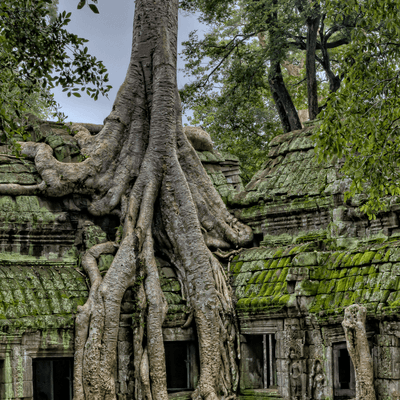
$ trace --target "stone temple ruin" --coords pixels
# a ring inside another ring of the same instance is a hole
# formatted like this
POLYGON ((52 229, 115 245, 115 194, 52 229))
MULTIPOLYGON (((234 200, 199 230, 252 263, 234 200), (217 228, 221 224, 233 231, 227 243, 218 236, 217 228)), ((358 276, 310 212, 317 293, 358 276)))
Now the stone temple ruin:
MULTIPOLYGON (((345 332, 342 324, 346 308, 355 304, 363 305, 366 313, 365 338, 372 359, 374 384, 377 400, 400 399, 400 224, 399 220, 400 202, 393 198, 389 211, 379 214, 377 219, 371 221, 358 210, 364 199, 361 195, 344 203, 347 182, 339 174, 340 160, 327 164, 316 164, 310 127, 276 137, 271 144, 271 150, 263 168, 244 189, 240 180, 238 159, 194 144, 211 180, 234 215, 253 228, 255 247, 238 250, 224 260, 236 296, 240 335, 240 399, 281 399, 302 400, 350 399, 356 397, 356 372, 347 349, 345 332)), ((87 212, 88 201, 84 196, 74 195, 58 198, 1 195, 0 201, 0 399, 72 400, 74 340, 74 319, 78 305, 84 304, 88 295, 88 280, 80 266, 81 253, 95 244, 114 239, 119 222, 116 216, 94 217, 87 212)), ((162 254, 158 254, 159 271, 169 310, 163 329, 166 355, 167 380, 171 398, 188 399, 197 381, 199 364, 194 328, 182 329, 188 313, 174 270, 162 254)), ((133 399, 132 358, 133 333, 136 328, 134 287, 126 292, 122 306, 118 342, 118 365, 116 376, 119 399, 133 399)), ((32 132, 33 140, 47 142, 54 150, 55 155, 61 162, 77 162, 81 160, 77 143, 66 127, 56 123, 44 123, 32 132)), ((32 162, 13 157, 5 145, 0 151, 0 183, 36 184, 41 180, 32 162)), ((102 255, 99 264, 101 271, 106 271, 112 260, 112 255, 102 255)), ((99 130, 98 126, 86 125, 93 135, 99 130)))

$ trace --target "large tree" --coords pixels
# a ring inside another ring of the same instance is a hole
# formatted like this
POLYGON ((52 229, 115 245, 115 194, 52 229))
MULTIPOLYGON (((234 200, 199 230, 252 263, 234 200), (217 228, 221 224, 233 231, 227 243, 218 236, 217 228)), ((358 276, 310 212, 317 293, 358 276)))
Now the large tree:
MULTIPOLYGON (((400 194, 400 160, 399 156, 400 146, 399 124, 400 116, 400 67, 400 21, 398 0, 366 0, 361 2, 350 0, 342 10, 343 19, 355 9, 359 9, 363 16, 353 31, 353 39, 342 54, 342 70, 345 78, 339 90, 329 96, 326 108, 322 114, 323 123, 315 135, 318 156, 321 160, 334 157, 341 158, 343 162, 341 170, 349 178, 348 195, 358 195, 354 204, 361 206, 361 210, 373 217, 381 210, 391 205, 400 194)), ((331 14, 335 14, 336 0, 331 0, 331 14)))
MULTIPOLYGON (((211 90, 211 81, 222 86, 222 96, 226 99, 233 94, 225 89, 225 83, 220 80, 221 70, 223 75, 229 74, 235 81, 237 87, 247 87, 249 92, 269 89, 270 96, 273 100, 284 131, 289 131, 301 128, 297 110, 308 108, 310 119, 314 119, 320 111, 321 101, 328 93, 336 91, 340 85, 341 78, 339 58, 335 56, 351 39, 350 35, 361 14, 357 8, 344 16, 340 11, 344 8, 339 2, 335 3, 337 15, 326 18, 331 5, 324 1, 287 0, 283 1, 269 0, 195 0, 182 2, 182 6, 189 11, 200 11, 201 18, 213 27, 200 41, 194 34, 185 44, 186 71, 197 79, 185 89, 186 98, 193 103, 198 96, 211 90), (293 75, 284 71, 296 68, 302 73, 293 75), (267 79, 259 79, 263 73, 267 79), (231 62, 236 59, 244 62, 231 62)), ((251 97, 243 96, 242 103, 253 103, 251 97)))
POLYGON ((161 247, 176 269, 191 315, 187 324, 193 319, 199 339, 200 376, 193 398, 216 399, 222 394, 227 398, 234 394, 238 383, 238 372, 235 361, 235 347, 237 336, 231 292, 222 267, 206 246, 230 247, 227 242, 239 247, 252 239, 251 229, 238 222, 228 211, 208 178, 196 153, 183 132, 181 121, 181 108, 176 79, 177 33, 178 0, 136 0, 131 58, 127 74, 101 132, 93 137, 83 126, 73 126, 79 144, 86 160, 77 164, 60 163, 54 158, 52 149, 45 143, 21 142, 22 152, 34 160, 43 182, 36 186, 0 185, 0 192, 21 194, 41 191, 44 195, 57 197, 77 193, 91 196, 90 212, 94 215, 118 214, 123 228, 119 243, 110 242, 92 247, 83 257, 82 263, 90 278, 91 288, 87 303, 79 309, 76 332, 74 376, 74 399, 115 399, 114 371, 116 367, 117 343, 121 300, 127 288, 134 284, 137 288, 140 323, 134 333, 135 384, 137 399, 167 399, 166 378, 162 326, 167 310, 167 305, 162 292, 154 252, 155 246, 161 247), (112 264, 104 277, 100 275, 96 260, 102 253, 116 253, 112 264))

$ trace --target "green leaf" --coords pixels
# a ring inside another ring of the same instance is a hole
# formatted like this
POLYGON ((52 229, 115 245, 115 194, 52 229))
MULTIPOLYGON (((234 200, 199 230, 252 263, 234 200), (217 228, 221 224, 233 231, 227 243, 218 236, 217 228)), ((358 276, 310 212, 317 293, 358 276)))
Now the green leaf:
POLYGON ((92 4, 89 4, 90 9, 94 12, 94 13, 99 14, 99 11, 96 5, 92 4))
POLYGON ((78 4, 77 9, 81 9, 85 6, 86 2, 86 0, 81 0, 78 4))

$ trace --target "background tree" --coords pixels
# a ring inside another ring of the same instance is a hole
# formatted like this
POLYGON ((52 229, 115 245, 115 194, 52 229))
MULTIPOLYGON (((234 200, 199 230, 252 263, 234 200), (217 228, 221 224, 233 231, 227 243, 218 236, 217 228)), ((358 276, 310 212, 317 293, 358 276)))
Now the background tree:
POLYGON ((182 283, 182 292, 192 313, 186 325, 194 321, 199 341, 200 378, 192 398, 214 400, 222 395, 227 399, 233 397, 238 385, 238 372, 235 353, 238 342, 233 303, 223 268, 208 248, 207 244, 225 248, 244 245, 253 239, 251 229, 238 222, 227 210, 205 171, 195 151, 183 133, 180 102, 176 79, 178 0, 136 0, 131 58, 126 77, 119 91, 110 114, 105 120, 103 129, 94 137, 81 125, 71 127, 86 160, 80 163, 61 163, 54 158, 52 148, 44 143, 20 142, 22 153, 33 160, 44 182, 34 186, 0 185, 0 193, 18 194, 41 193, 46 196, 60 197, 73 193, 83 194, 91 199, 88 211, 97 217, 113 213, 120 217, 122 235, 118 240, 92 247, 83 255, 82 264, 90 278, 91 286, 87 303, 80 309, 77 317, 74 368, 74 399, 116 399, 114 378, 117 359, 117 339, 122 298, 127 288, 136 282, 137 290, 139 328, 134 332, 135 385, 138 399, 168 399, 162 329, 167 307, 160 284, 154 253, 157 248, 169 259, 182 283), (103 278, 100 274, 96 260, 103 253, 115 253, 114 261, 103 278))
POLYGON ((2 140, 15 141, 14 134, 24 134, 24 121, 28 113, 41 117, 47 117, 49 112, 57 114, 57 105, 50 91, 53 86, 60 85, 71 95, 79 97, 82 90, 95 99, 101 94, 106 95, 110 88, 106 83, 108 79, 104 65, 94 57, 88 54, 88 49, 84 45, 86 40, 68 32, 65 27, 70 20, 70 13, 57 14, 57 3, 50 0, 5 0, 0 3, 0 129, 3 133, 2 140))
MULTIPOLYGON (((380 210, 389 206, 387 195, 396 196, 390 201, 395 202, 400 194, 399 183, 399 162, 400 139, 398 127, 400 115, 399 59, 400 55, 400 18, 398 13, 399 1, 387 0, 380 1, 370 0, 359 2, 351 0, 341 11, 343 20, 356 9, 363 15, 352 33, 352 39, 341 55, 340 63, 345 79, 337 92, 330 94, 326 108, 322 114, 323 122, 315 137, 318 155, 320 160, 336 157, 343 159, 342 171, 349 179, 348 196, 359 194, 357 204, 372 217, 380 210)), ((331 1, 329 18, 336 18, 335 11, 336 1, 331 1)))
MULTIPOLYGON (((194 122, 206 127, 218 146, 226 146, 218 131, 236 125, 234 137, 242 135, 245 130, 237 121, 241 121, 241 114, 237 114, 238 109, 249 110, 246 122, 247 138, 257 134, 262 137, 265 149, 271 137, 283 132, 301 128, 297 110, 309 109, 310 118, 315 118, 321 108, 328 93, 338 89, 342 78, 339 59, 344 46, 350 41, 351 30, 357 22, 358 13, 353 11, 350 15, 337 14, 337 18, 326 19, 327 5, 323 3, 289 0, 278 2, 274 0, 221 0, 209 1, 182 1, 182 7, 189 12, 200 11, 201 19, 211 26, 211 31, 200 40, 194 32, 185 44, 186 72, 196 80, 181 91, 184 106, 194 110, 194 122), (259 115, 268 115, 269 122, 260 123, 259 115), (219 116, 210 120, 206 115, 219 116), (235 106, 227 108, 234 100, 235 106), (276 123, 278 118, 281 128, 276 123), (225 121, 236 122, 230 124, 225 121)), ((258 141, 249 140, 249 144, 258 145, 258 141)), ((260 150, 253 147, 255 155, 260 150)))

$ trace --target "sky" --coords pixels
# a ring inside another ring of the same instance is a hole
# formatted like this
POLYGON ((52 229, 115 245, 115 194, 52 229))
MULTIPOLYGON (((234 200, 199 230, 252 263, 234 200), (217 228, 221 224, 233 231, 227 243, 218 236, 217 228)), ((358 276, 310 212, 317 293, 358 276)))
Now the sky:
MULTIPOLYGON (((59 12, 65 10, 72 13, 70 22, 67 27, 69 31, 89 40, 86 44, 90 54, 103 61, 109 73, 109 84, 113 86, 107 98, 100 96, 96 102, 88 96, 83 94, 81 98, 69 97, 58 88, 54 90, 55 99, 61 106, 61 111, 68 116, 67 121, 102 124, 105 117, 110 113, 113 102, 120 86, 125 78, 130 56, 134 7, 134 0, 105 0, 98 3, 99 14, 94 14, 87 6, 77 11, 78 0, 59 0, 59 12)), ((179 18, 178 39, 178 54, 182 50, 181 42, 186 40, 192 30, 198 30, 199 34, 206 31, 206 27, 200 23, 194 15, 187 16, 180 12, 179 18)), ((184 77, 182 72, 178 72, 178 88, 182 87, 189 79, 184 77)), ((178 59, 178 69, 183 67, 182 59, 178 59)))

